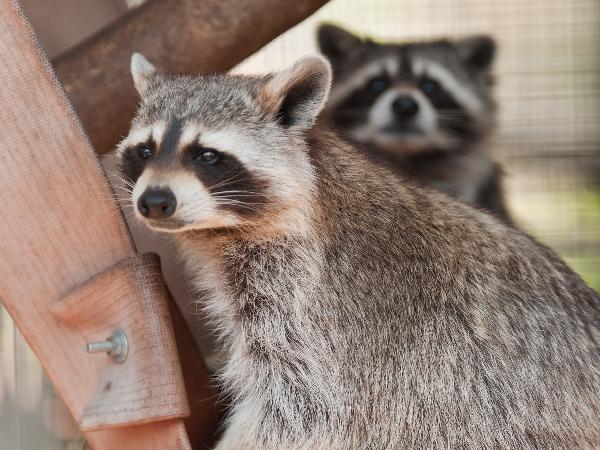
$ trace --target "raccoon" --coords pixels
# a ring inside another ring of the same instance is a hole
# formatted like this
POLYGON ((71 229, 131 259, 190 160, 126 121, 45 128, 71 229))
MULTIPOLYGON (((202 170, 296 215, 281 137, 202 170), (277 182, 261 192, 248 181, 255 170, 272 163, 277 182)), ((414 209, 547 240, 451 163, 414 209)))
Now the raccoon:
POLYGON ((448 40, 403 44, 378 44, 368 39, 362 39, 335 25, 325 24, 318 29, 318 41, 321 51, 331 62, 334 73, 334 83, 326 114, 330 122, 343 137, 361 148, 374 159, 394 169, 406 178, 487 210, 509 222, 502 189, 502 171, 499 164, 491 160, 488 141, 495 121, 495 108, 491 93, 491 68, 495 52, 495 42, 488 36, 474 36, 453 42, 448 40))
POLYGON ((550 250, 487 214, 434 191, 399 183, 398 176, 315 123, 330 91, 331 66, 322 57, 305 57, 286 70, 265 76, 202 75, 180 76, 160 72, 138 53, 132 59, 133 79, 142 99, 129 135, 120 143, 118 154, 124 175, 130 179, 136 217, 152 229, 172 234, 204 304, 222 337, 227 360, 218 378, 233 406, 218 449, 586 448, 600 446, 600 298, 550 250))

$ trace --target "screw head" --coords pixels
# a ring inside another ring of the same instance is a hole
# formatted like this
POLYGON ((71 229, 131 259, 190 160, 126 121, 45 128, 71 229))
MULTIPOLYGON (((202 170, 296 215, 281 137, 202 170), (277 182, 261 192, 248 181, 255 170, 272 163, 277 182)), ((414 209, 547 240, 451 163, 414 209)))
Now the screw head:
POLYGON ((127 359, 128 353, 128 340, 125 332, 121 329, 117 329, 113 333, 107 340, 91 342, 86 344, 86 351, 89 353, 106 353, 113 358, 114 361, 118 363, 123 363, 127 359))

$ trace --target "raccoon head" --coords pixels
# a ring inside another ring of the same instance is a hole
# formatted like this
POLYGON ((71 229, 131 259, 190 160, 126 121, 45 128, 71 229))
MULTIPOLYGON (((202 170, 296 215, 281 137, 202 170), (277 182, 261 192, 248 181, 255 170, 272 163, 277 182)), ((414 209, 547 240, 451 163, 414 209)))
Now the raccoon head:
POLYGON ((490 94, 491 77, 490 71, 495 51, 494 41, 486 36, 475 36, 455 41, 441 40, 422 43, 398 44, 377 44, 367 39, 362 39, 336 26, 323 24, 317 33, 321 51, 332 62, 334 81, 327 114, 335 127, 347 138, 359 144, 367 144, 399 156, 442 150, 463 149, 469 144, 484 137, 491 127, 493 119, 493 106, 490 94))
POLYGON ((305 132, 312 127, 328 96, 332 71, 326 60, 318 56, 302 58, 287 70, 262 77, 215 75, 194 76, 172 75, 159 71, 140 54, 133 54, 131 66, 134 84, 141 97, 141 102, 128 135, 119 145, 117 151, 122 173, 131 188, 131 197, 136 217, 155 230, 171 232, 271 224, 273 217, 297 209, 306 201, 315 177, 308 155, 305 132))

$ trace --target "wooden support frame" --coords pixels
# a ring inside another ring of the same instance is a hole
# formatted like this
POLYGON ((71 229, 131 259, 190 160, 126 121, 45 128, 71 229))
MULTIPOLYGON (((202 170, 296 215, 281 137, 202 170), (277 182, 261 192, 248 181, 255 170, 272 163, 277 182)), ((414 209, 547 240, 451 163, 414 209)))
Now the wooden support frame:
POLYGON ((0 229, 0 297, 72 414, 82 427, 86 438, 94 449, 191 449, 181 417, 188 413, 184 384, 166 304, 166 295, 156 263, 137 256, 120 212, 98 162, 75 116, 16 1, 0 0, 0 77, 3 87, 0 91, 0 119, 4 125, 0 130, 0 202, 4 205, 0 229), (134 357, 119 366, 109 356, 87 354, 84 349, 88 339, 104 339, 117 325, 127 332, 134 357), (107 283, 120 283, 127 294, 118 301, 118 307, 100 307, 91 317, 104 319, 82 321, 73 311, 81 307, 80 300, 92 304, 109 301, 107 283), (106 398, 113 387, 134 397, 130 407, 114 408, 106 398), (162 382, 162 397, 152 398, 162 382), (140 378, 146 388, 136 392, 140 378), (128 316, 142 308, 144 315, 128 316), (123 382, 133 377, 134 383, 123 382))

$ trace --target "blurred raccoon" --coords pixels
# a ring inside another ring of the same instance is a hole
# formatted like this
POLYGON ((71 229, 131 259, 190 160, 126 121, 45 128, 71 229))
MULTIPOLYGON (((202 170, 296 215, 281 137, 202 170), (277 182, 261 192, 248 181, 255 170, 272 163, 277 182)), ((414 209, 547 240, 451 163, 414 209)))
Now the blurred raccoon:
POLYGON ((502 188, 502 171, 499 165, 491 159, 487 141, 494 126, 495 108, 490 89, 492 81, 490 71, 495 52, 495 42, 488 36, 474 36, 456 41, 442 40, 420 43, 398 44, 378 44, 368 39, 362 39, 334 25, 324 24, 318 29, 318 40, 321 51, 331 62, 334 72, 334 84, 325 116, 343 137, 358 146, 373 159, 394 169, 403 176, 426 187, 433 188, 465 202, 487 210, 505 221, 510 221, 504 202, 502 188))

